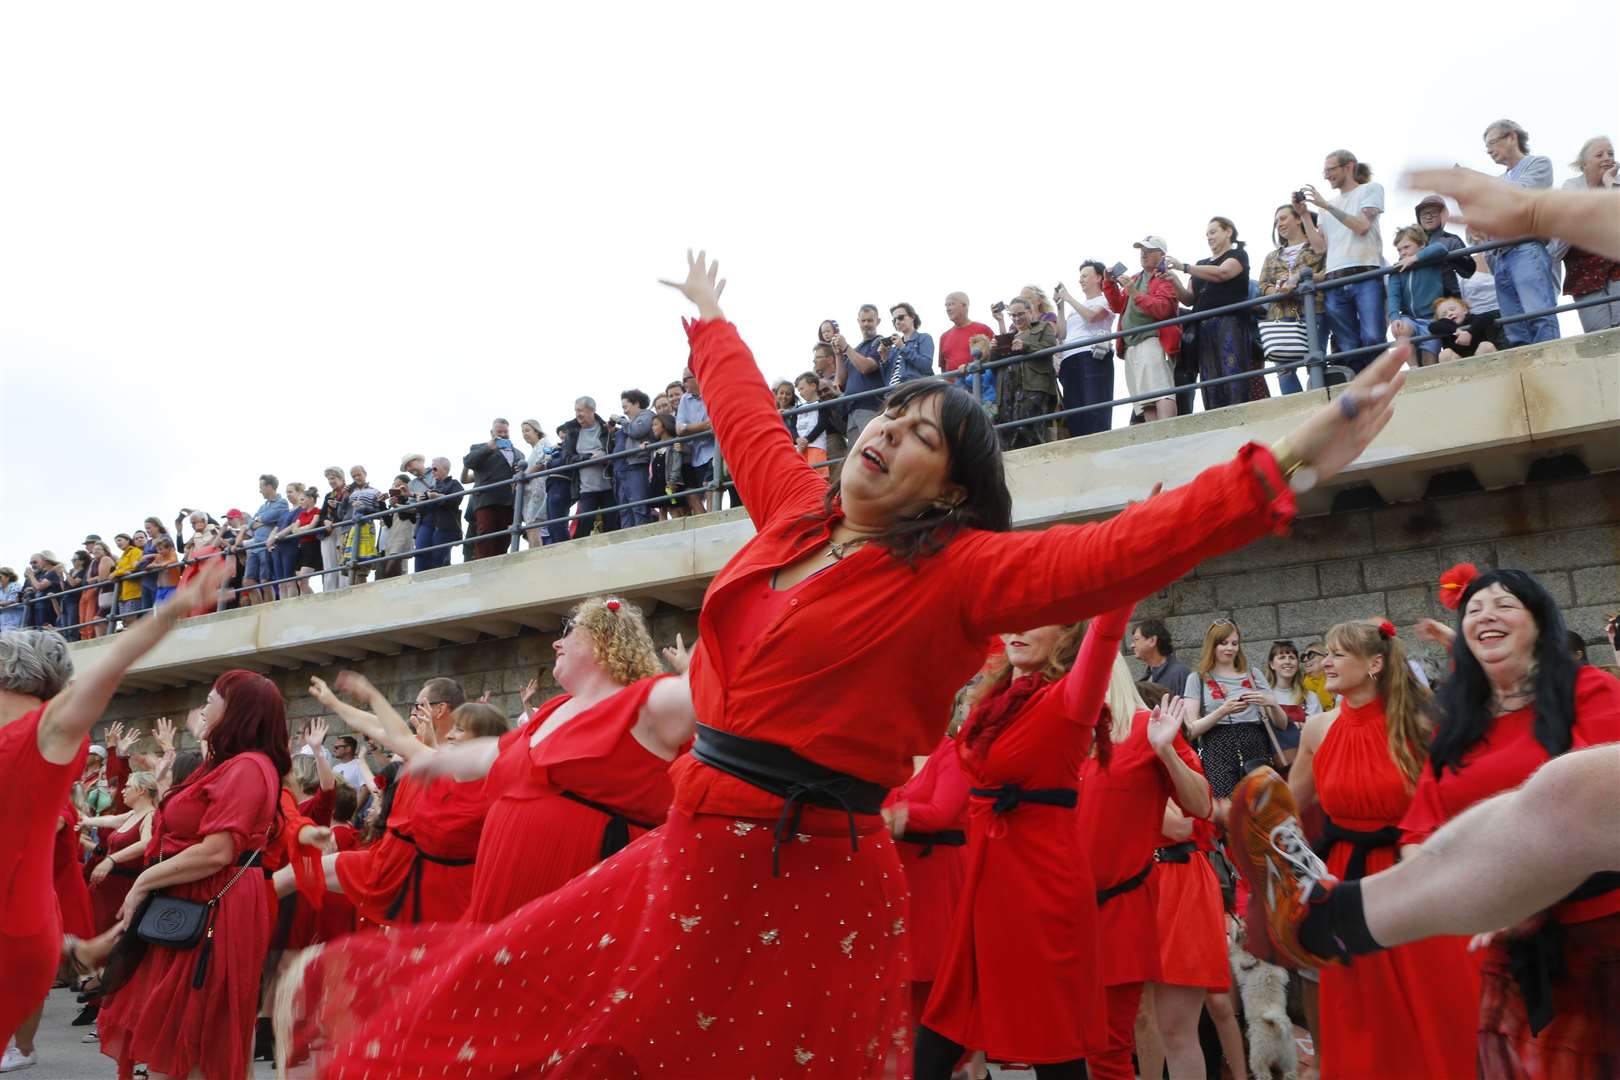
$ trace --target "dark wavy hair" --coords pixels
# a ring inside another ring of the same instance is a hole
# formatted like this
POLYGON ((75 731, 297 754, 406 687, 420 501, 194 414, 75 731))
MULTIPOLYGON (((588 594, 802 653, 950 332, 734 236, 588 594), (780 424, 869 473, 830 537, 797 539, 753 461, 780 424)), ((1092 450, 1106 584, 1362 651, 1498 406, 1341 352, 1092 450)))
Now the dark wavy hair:
POLYGON ((1533 735, 1550 756, 1558 756, 1571 749, 1577 667, 1568 649, 1567 627, 1554 599, 1535 577, 1522 569, 1505 568, 1481 574, 1464 591, 1457 609, 1457 643, 1453 650, 1454 671, 1438 695, 1443 715, 1428 755, 1437 779, 1446 765, 1458 769, 1465 753, 1485 736, 1493 721, 1490 709, 1492 688, 1485 672, 1463 637, 1463 618, 1472 596, 1496 584, 1517 598, 1535 620, 1539 633, 1532 660, 1534 674, 1533 735))
MULTIPOLYGON (((911 519, 896 523, 871 540, 915 569, 917 560, 940 552, 962 528, 1002 532, 1011 530, 1011 497, 1007 487, 1000 445, 992 422, 970 393, 937 377, 904 382, 884 399, 885 412, 904 410, 910 403, 934 397, 940 398, 940 424, 949 458, 948 480, 961 486, 967 493, 961 505, 950 511, 931 509, 911 519)), ((828 488, 822 511, 807 518, 812 533, 832 516, 841 487, 836 482, 828 488)))

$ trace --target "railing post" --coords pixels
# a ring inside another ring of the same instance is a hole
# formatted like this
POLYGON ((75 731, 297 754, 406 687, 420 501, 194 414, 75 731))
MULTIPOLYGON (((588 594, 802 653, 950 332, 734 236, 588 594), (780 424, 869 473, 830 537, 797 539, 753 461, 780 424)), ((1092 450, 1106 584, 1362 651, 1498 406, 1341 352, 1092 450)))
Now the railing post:
POLYGON ((709 507, 710 512, 717 512, 723 508, 726 468, 716 439, 715 451, 712 459, 713 489, 713 504, 709 507))
POLYGON ((527 480, 525 463, 525 471, 515 474, 513 480, 513 504, 512 523, 510 530, 509 553, 517 552, 521 548, 520 541, 523 531, 527 480))
POLYGON ((1302 305, 1307 335, 1307 373, 1309 389, 1314 390, 1325 388, 1325 353, 1322 330, 1316 308, 1317 288, 1311 268, 1307 266, 1301 268, 1300 288, 1302 293, 1302 305))

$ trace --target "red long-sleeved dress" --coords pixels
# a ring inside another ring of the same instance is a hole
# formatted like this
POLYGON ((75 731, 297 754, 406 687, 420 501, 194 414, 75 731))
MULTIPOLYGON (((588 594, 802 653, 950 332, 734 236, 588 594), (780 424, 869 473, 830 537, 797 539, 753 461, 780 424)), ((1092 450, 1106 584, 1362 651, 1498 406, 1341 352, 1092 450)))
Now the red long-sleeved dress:
POLYGON ((95 922, 89 890, 84 877, 80 856, 81 848, 77 828, 79 816, 70 799, 65 799, 59 813, 61 825, 56 834, 53 852, 53 873, 56 897, 60 912, 62 932, 86 939, 95 937, 95 922))
POLYGON ((920 1016, 939 966, 965 877, 965 840, 969 783, 961 767, 954 738, 945 737, 913 778, 892 793, 889 804, 906 806, 905 832, 897 839, 897 849, 910 892, 911 975, 914 1012, 920 1016))
MULTIPOLYGON (((1549 980, 1554 1014, 1551 1023, 1537 1035, 1532 1034, 1523 995, 1514 980, 1507 949, 1499 945, 1485 952, 1478 1020, 1478 1076, 1490 1078, 1562 1080, 1610 1074, 1620 1066, 1620 1027, 1614 1023, 1620 995, 1614 972, 1620 971, 1620 890, 1556 904, 1550 912, 1563 968, 1549 980)), ((1496 717, 1483 738, 1466 751, 1458 768, 1445 768, 1439 777, 1426 766, 1401 825, 1403 844, 1422 843, 1440 826, 1476 802, 1521 784, 1550 757, 1533 733, 1534 706, 1496 717)), ((1573 749, 1620 741, 1620 681, 1593 666, 1579 668, 1575 685, 1573 749)))
POLYGON ((67 798, 73 782, 81 775, 90 744, 87 737, 72 761, 62 766, 48 762, 38 750, 38 726, 47 705, 43 704, 0 728, 0 808, 5 827, 0 833, 0 917, 0 1011, 0 1042, 8 1041, 20 1023, 42 1004, 48 994, 59 962, 62 927, 53 884, 53 848, 59 808, 67 798))
POLYGON ((368 847, 340 853, 334 867, 345 896, 352 901, 359 916, 372 924, 401 926, 459 920, 466 911, 472 895, 474 863, 488 806, 484 778, 462 782, 442 778, 424 786, 408 775, 398 780, 387 832, 368 847))
MULTIPOLYGON (((851 1077, 878 1077, 906 1057, 910 1041, 905 875, 879 817, 859 815, 854 851, 846 815, 811 806, 779 848, 779 877, 772 874, 774 831, 784 800, 684 755, 674 766, 675 804, 668 822, 562 888, 486 928, 470 930, 454 952, 402 951, 383 968, 339 973, 319 957, 308 963, 297 1000, 288 1000, 300 1042, 319 1036, 323 1076, 360 1078, 413 1070, 455 1076, 594 1075, 793 1076, 813 1067, 851 1077), (401 987, 396 1004, 362 1018, 344 1011, 350 981, 382 978, 401 987), (475 1018, 467 1003, 482 994, 496 994, 475 1018)), ((937 746, 955 690, 981 665, 984 642, 996 632, 1069 621, 1112 608, 1163 586, 1206 557, 1237 547, 1287 523, 1294 507, 1269 452, 1254 445, 1188 484, 1102 523, 1016 533, 962 532, 914 567, 869 544, 799 584, 751 639, 726 635, 746 617, 774 572, 826 547, 832 521, 819 521, 826 482, 799 458, 752 357, 729 323, 707 320, 691 329, 692 362, 721 445, 758 534, 717 574, 706 595, 690 677, 699 722, 745 737, 775 742, 820 765, 890 788, 911 776, 912 760, 937 746)))

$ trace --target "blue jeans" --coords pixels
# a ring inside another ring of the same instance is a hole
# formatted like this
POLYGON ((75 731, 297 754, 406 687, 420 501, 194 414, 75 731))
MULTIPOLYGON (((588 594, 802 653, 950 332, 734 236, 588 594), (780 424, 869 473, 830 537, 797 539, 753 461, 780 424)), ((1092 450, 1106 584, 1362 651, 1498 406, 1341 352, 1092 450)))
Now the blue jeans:
MULTIPOLYGON (((1386 293, 1383 280, 1373 279, 1344 287, 1328 288, 1324 296, 1325 315, 1334 340, 1335 351, 1344 352, 1386 343, 1386 293)), ((1375 352, 1345 360, 1344 365, 1359 373, 1377 357, 1375 352)))
POLYGON ((262 547, 257 547, 248 551, 244 573, 244 579, 251 579, 256 582, 271 581, 274 576, 271 553, 262 547))
POLYGON ((571 483, 565 479, 561 482, 555 483, 548 482, 546 503, 545 520, 552 522, 542 528, 542 543, 546 545, 569 540, 572 522, 555 520, 568 516, 570 507, 574 500, 571 483))
MULTIPOLYGON (((1538 242, 1529 242, 1499 251, 1493 266, 1500 312, 1503 318, 1557 306, 1558 283, 1544 245, 1538 242)), ((1504 324, 1502 328, 1510 344, 1516 345, 1555 340, 1560 337, 1556 315, 1547 315, 1504 324)))
POLYGON ((453 528, 430 528, 426 546, 445 545, 437 550, 424 552, 416 556, 416 570, 434 569, 450 565, 453 543, 461 538, 460 530, 453 528))
POLYGON ((1296 369, 1278 373, 1278 382, 1281 393, 1285 395, 1301 393, 1303 390, 1296 369))
POLYGON ((433 558, 438 553, 421 551, 434 543, 434 529, 429 521, 423 520, 418 522, 414 534, 414 547, 419 551, 414 557, 414 568, 416 572, 432 569, 439 565, 433 558))
MULTIPOLYGON (((1115 379, 1112 350, 1099 357, 1088 348, 1066 356, 1060 363, 1059 374, 1064 410, 1109 401, 1114 397, 1115 379)), ((1109 430, 1111 426, 1111 408, 1100 408, 1064 417, 1070 438, 1109 430)))
POLYGON ((576 512, 580 515, 577 534, 589 535, 595 527, 596 515, 599 511, 603 525, 602 532, 616 531, 620 526, 618 511, 605 509, 615 504, 614 493, 610 490, 597 492, 581 492, 576 512))
POLYGON ((295 577, 298 551, 298 541, 284 538, 278 542, 276 549, 271 552, 274 578, 283 583, 277 587, 280 595, 288 597, 298 595, 298 582, 289 580, 295 577))
MULTIPOLYGON (((635 502, 649 498, 651 494, 649 473, 646 465, 631 465, 622 475, 617 486, 617 501, 622 504, 635 502)), ((619 510, 620 527, 627 528, 649 523, 653 520, 651 505, 643 505, 619 510)))

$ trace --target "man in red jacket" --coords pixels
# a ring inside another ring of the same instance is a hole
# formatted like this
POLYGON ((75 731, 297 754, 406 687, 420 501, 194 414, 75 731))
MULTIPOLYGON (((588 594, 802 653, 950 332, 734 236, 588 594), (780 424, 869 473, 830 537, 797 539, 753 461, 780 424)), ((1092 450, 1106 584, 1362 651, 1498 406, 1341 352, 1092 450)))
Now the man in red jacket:
MULTIPOLYGON (((1123 357, 1128 394, 1134 396, 1160 390, 1173 391, 1162 398, 1135 402, 1132 409, 1146 420, 1171 418, 1176 415, 1176 400, 1174 396, 1173 358, 1179 351, 1181 335, 1179 326, 1159 328, 1157 333, 1128 334, 1118 342, 1119 354, 1123 357)), ((1166 243, 1162 238, 1150 235, 1132 245, 1139 250, 1142 272, 1124 281, 1122 293, 1110 293, 1110 307, 1121 314, 1119 329, 1125 331, 1175 316, 1178 309, 1177 294, 1168 270, 1163 264, 1166 243)))

